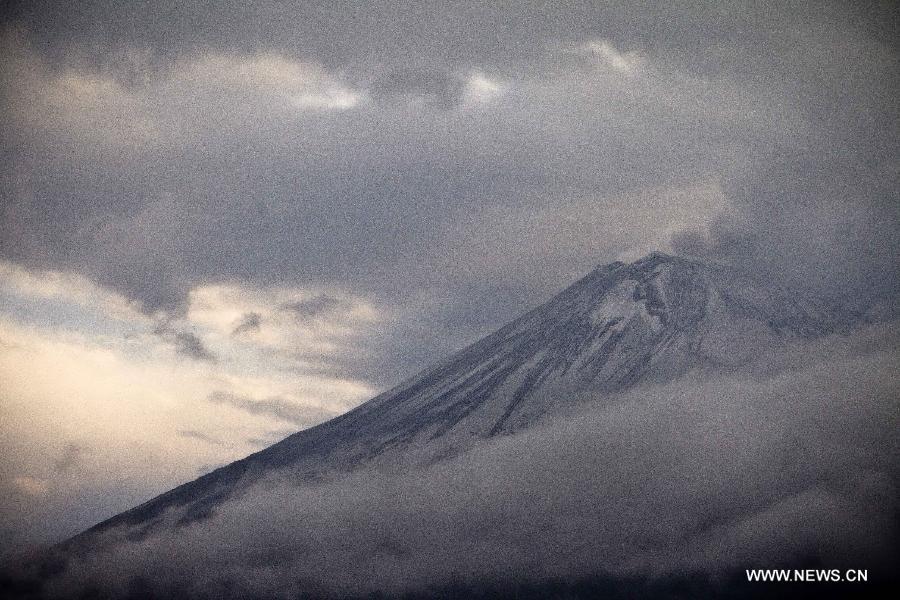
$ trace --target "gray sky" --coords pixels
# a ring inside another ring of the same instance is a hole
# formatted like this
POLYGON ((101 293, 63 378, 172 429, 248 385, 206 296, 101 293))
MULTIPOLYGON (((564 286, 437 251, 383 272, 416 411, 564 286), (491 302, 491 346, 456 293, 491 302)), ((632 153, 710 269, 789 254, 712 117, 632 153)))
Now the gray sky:
POLYGON ((136 487, 121 505, 242 454, 307 422, 335 414, 509 320, 597 264, 661 249, 714 256, 868 307, 896 298, 898 235, 898 12, 892 3, 610 3, 574 2, 465 3, 331 2, 190 3, 11 2, 0 31, 0 257, 5 278, 2 296, 4 411, 14 416, 9 444, 33 449, 33 458, 3 465, 5 506, 23 506, 21 494, 52 496, 53 464, 103 460, 94 448, 118 430, 102 423, 68 434, 59 418, 48 416, 62 395, 109 415, 97 379, 134 381, 121 405, 136 423, 155 415, 146 444, 162 449, 176 437, 185 458, 158 482, 136 487), (59 356, 69 357, 72 370, 41 387, 33 383, 47 369, 59 371, 59 356), (158 415, 193 414, 194 423, 158 415))

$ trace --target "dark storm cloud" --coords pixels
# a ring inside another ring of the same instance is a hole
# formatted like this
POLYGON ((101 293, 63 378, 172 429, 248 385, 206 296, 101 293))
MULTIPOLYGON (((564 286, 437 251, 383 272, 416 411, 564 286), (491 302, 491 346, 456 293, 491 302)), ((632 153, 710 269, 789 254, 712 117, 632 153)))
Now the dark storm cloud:
POLYGON ((890 3, 822 3, 813 8, 781 4, 695 3, 691 5, 575 2, 465 3, 220 3, 211 11, 199 4, 15 3, 7 13, 2 90, 8 116, 3 123, 1 256, 26 264, 76 270, 142 301, 148 310, 179 311, 188 290, 200 282, 234 279, 263 283, 335 284, 393 306, 401 323, 386 335, 384 356, 367 374, 390 382, 524 310, 600 262, 666 244, 674 229, 677 248, 739 262, 818 287, 841 301, 850 297, 863 306, 897 295, 897 12, 890 3), (675 193, 709 183, 721 190, 721 208, 675 193), (658 202, 635 202, 648 189, 658 202))

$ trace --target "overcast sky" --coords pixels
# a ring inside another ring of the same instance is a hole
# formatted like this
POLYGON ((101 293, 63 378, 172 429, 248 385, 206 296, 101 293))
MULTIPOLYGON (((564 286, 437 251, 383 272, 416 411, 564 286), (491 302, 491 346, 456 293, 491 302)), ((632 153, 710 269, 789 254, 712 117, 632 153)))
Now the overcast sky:
POLYGON ((70 532, 354 405, 535 305, 598 263, 637 257, 653 249, 714 256, 859 305, 891 308, 898 283, 898 13, 892 3, 669 3, 517 2, 451 5, 445 2, 328 2, 243 3, 12 2, 7 5, 0 34, 0 402, 0 502, 4 532, 29 540, 70 532))

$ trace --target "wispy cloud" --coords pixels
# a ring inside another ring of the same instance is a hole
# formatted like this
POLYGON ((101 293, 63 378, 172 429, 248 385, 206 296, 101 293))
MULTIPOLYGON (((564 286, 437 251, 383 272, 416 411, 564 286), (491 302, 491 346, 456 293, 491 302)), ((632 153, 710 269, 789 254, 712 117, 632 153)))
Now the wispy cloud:
POLYGON ((67 475, 77 468, 81 462, 85 459, 85 454, 90 452, 90 449, 82 445, 73 443, 69 443, 65 448, 62 454, 52 464, 54 472, 58 475, 67 475))
POLYGON ((243 333, 259 331, 262 323, 262 316, 258 313, 254 312, 250 312, 243 315, 236 324, 232 332, 233 335, 239 335, 243 333))
POLYGON ((50 489, 50 483, 46 480, 29 476, 15 477, 12 482, 17 489, 26 494, 33 497, 38 497, 47 494, 50 489))
POLYGON ((339 290, 306 289, 286 286, 255 287, 233 283, 199 285, 190 292, 186 320, 192 327, 205 332, 205 339, 212 347, 248 355, 253 353, 260 361, 265 356, 276 356, 282 365, 331 375, 346 370, 348 364, 365 360, 372 339, 383 316, 376 306, 362 298, 339 290))
POLYGON ((301 317, 311 318, 316 317, 335 309, 341 305, 341 301, 335 297, 324 294, 283 304, 282 308, 295 314, 301 317))
POLYGON ((221 445, 224 443, 219 439, 197 430, 189 429, 187 430, 178 430, 178 435, 185 438, 198 440, 207 443, 215 445, 221 445))
POLYGON ((180 331, 168 324, 160 324, 152 332, 174 347, 177 353, 190 358, 203 361, 216 362, 216 356, 206 347, 201 339, 195 334, 189 331, 180 331))
POLYGON ((89 139, 94 144, 121 149, 173 146, 201 123, 209 124, 211 120, 237 127, 242 121, 260 123, 286 121, 303 114, 347 111, 365 102, 365 92, 351 87, 322 65, 277 53, 206 52, 169 63, 164 67, 152 65, 149 57, 138 51, 123 52, 116 65, 141 74, 141 80, 129 82, 115 73, 91 64, 52 65, 30 46, 23 30, 8 27, 0 31, 4 71, 17 74, 9 108, 17 116, 14 124, 46 131, 63 128, 68 139, 89 139), (215 116, 200 105, 215 105, 215 116))
POLYGON ((266 290, 229 286, 196 289, 186 315, 158 312, 150 315, 90 279, 68 273, 25 269, 0 262, 5 278, 0 278, 0 399, 5 417, 0 421, 0 498, 31 497, 31 501, 1 507, 23 532, 40 530, 71 533, 112 512, 120 511, 196 475, 203 465, 229 463, 256 447, 275 429, 289 423, 294 430, 314 424, 350 408, 376 392, 366 381, 336 376, 333 356, 370 335, 375 309, 361 299, 345 296, 335 303, 315 299, 339 297, 319 290, 266 290), (76 522, 49 516, 62 503, 89 502, 92 510, 72 515, 76 522), (301 318, 281 305, 312 299, 306 310, 318 316, 301 318), (96 499, 97 491, 117 486, 121 491, 96 499))
POLYGON ((150 318, 143 312, 141 304, 115 291, 97 284, 87 277, 74 272, 45 269, 28 269, 13 262, 0 259, 0 294, 7 296, 7 301, 18 298, 33 303, 44 301, 75 305, 86 311, 99 311, 109 320, 145 322, 150 318))
POLYGON ((211 54, 181 63, 171 74, 169 83, 173 88, 195 93, 244 94, 270 99, 276 106, 279 101, 283 101, 285 107, 303 110, 345 110, 355 107, 363 100, 363 94, 341 82, 339 78, 319 65, 301 62, 289 57, 273 53, 252 55, 230 54, 211 54))
POLYGON ((597 39, 586 43, 578 48, 579 52, 596 60, 606 67, 623 74, 633 74, 645 64, 646 60, 643 54, 635 50, 623 52, 618 49, 607 40, 597 39))
POLYGON ((215 404, 226 405, 242 410, 254 415, 268 415, 282 421, 290 422, 305 428, 322 422, 336 415, 334 411, 315 406, 304 405, 279 397, 273 397, 257 400, 247 397, 219 391, 215 391, 208 396, 208 401, 215 404))

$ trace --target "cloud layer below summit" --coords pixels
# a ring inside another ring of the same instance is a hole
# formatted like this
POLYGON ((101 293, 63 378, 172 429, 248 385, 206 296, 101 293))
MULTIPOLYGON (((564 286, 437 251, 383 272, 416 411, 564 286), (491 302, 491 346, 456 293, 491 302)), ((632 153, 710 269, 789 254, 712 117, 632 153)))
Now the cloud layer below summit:
POLYGON ((865 564, 874 579, 889 573, 898 534, 896 521, 898 476, 895 398, 898 362, 896 330, 879 326, 849 338, 827 339, 793 348, 803 354, 767 357, 727 376, 709 374, 611 396, 569 398, 571 411, 521 433, 495 438, 460 456, 414 471, 374 472, 364 469, 298 485, 296 478, 274 476, 218 507, 213 518, 177 528, 159 528, 141 541, 126 541, 69 563, 69 571, 49 585, 69 591, 88 580, 127 590, 135 577, 164 595, 177 590, 230 590, 234 597, 318 591, 339 596, 377 591, 393 594, 461 584, 475 588, 586 578, 627 578, 628 590, 647 581, 698 575, 716 581, 749 567, 796 567, 814 563, 842 569, 865 564))

